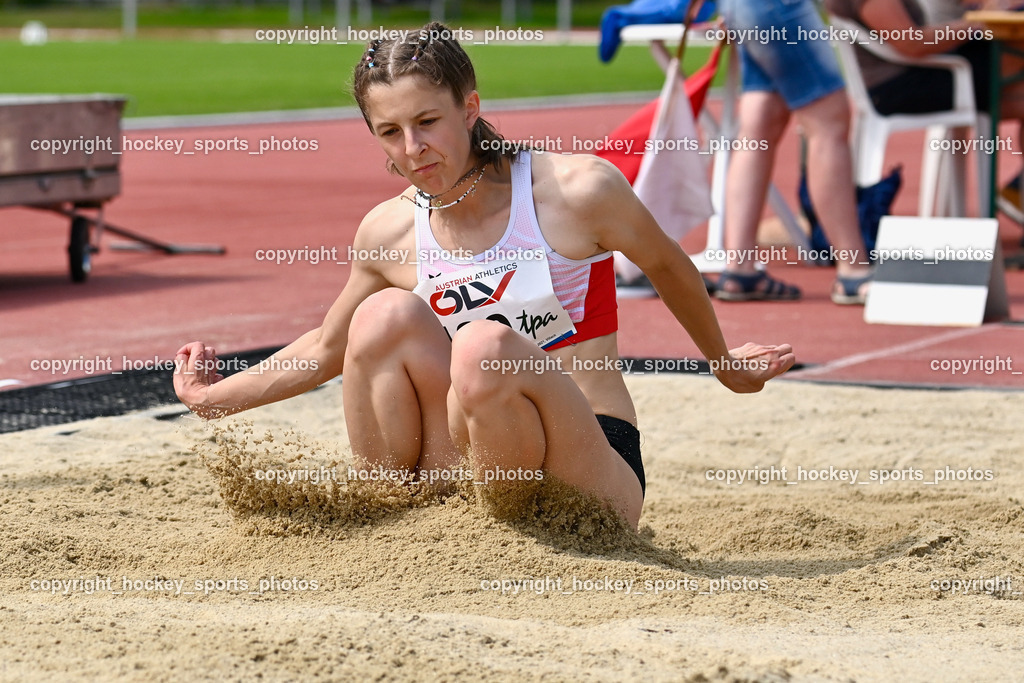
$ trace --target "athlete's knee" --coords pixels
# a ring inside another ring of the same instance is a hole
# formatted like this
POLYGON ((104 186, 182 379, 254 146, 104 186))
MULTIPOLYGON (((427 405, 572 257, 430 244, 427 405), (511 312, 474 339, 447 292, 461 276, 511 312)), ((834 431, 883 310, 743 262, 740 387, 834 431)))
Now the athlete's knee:
POLYGON ((349 355, 370 356, 380 355, 394 348, 395 344, 423 330, 427 325, 437 325, 425 303, 413 293, 395 288, 389 288, 373 294, 365 299, 355 310, 350 326, 347 351, 349 355))
POLYGON ((465 325, 455 333, 452 344, 453 365, 464 362, 470 366, 478 367, 482 364, 475 361, 492 360, 499 360, 519 345, 522 339, 519 334, 506 325, 491 320, 478 320, 465 325))
POLYGON ((512 367, 508 360, 521 343, 522 339, 514 330, 501 323, 485 320, 473 322, 459 330, 453 338, 451 367, 452 391, 464 410, 502 393, 514 391, 514 372, 502 372, 503 368, 512 367))

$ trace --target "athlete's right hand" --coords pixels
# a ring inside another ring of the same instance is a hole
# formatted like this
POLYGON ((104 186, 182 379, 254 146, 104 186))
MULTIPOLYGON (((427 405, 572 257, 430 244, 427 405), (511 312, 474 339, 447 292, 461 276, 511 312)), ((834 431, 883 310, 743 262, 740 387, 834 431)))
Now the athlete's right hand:
POLYGON ((178 397, 190 410, 207 419, 218 416, 209 401, 209 386, 225 378, 216 371, 218 366, 215 349, 206 347, 202 342, 192 342, 180 348, 175 356, 175 369, 173 380, 175 391, 178 397))

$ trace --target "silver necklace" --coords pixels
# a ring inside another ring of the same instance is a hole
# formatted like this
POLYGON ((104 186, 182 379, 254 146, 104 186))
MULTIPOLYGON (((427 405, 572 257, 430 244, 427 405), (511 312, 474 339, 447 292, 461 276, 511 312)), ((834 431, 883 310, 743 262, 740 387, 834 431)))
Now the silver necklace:
POLYGON ((482 178, 486 168, 486 163, 479 170, 478 174, 468 189, 459 197, 450 203, 442 204, 438 198, 457 188, 469 178, 473 173, 477 171, 476 166, 461 178, 447 191, 434 195, 427 194, 421 190, 417 189, 415 197, 410 200, 419 208, 425 209, 429 211, 449 208, 459 203, 475 192, 476 186, 482 178))

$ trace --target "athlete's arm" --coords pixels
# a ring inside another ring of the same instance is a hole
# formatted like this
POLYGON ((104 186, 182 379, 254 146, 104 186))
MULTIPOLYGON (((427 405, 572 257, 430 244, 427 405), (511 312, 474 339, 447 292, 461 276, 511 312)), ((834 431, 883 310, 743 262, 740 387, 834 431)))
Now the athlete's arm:
MULTIPOLYGON (((351 275, 341 293, 329 310, 321 326, 308 332, 258 365, 224 378, 216 372, 216 359, 213 351, 200 342, 187 344, 177 351, 174 385, 178 397, 190 410, 207 419, 224 416, 299 395, 341 374, 351 319, 358 305, 370 295, 390 285, 376 262, 353 261, 351 275)), ((354 242, 355 249, 368 249, 381 244, 374 239, 373 219, 381 214, 377 208, 366 217, 357 232, 354 242)))
POLYGON ((741 393, 759 391, 767 380, 789 369, 796 362, 790 345, 766 346, 749 343, 732 351, 728 349, 700 274, 690 259, 676 242, 664 233, 622 175, 613 165, 595 157, 580 157, 580 167, 572 170, 571 191, 565 193, 580 219, 579 224, 592 232, 598 248, 620 251, 646 274, 662 299, 708 360, 717 362, 716 376, 729 389, 741 393), (747 367, 733 368, 726 361, 748 359, 747 367))

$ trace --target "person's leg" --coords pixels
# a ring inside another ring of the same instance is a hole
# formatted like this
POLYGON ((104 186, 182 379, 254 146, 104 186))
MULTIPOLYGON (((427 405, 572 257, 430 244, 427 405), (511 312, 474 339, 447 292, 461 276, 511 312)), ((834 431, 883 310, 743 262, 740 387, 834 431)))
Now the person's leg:
POLYGON ((753 91, 741 95, 739 106, 739 126, 737 138, 766 143, 763 147, 755 144, 746 146, 731 153, 727 172, 724 244, 728 256, 727 271, 738 273, 754 273, 755 267, 749 256, 740 263, 736 256, 740 252, 750 253, 754 249, 757 231, 764 206, 778 142, 781 138, 789 119, 789 111, 781 97, 772 92, 753 91))
POLYGON ((451 440, 448 429, 446 398, 450 382, 449 372, 451 346, 447 335, 426 304, 412 292, 389 288, 370 296, 356 310, 350 328, 343 373, 343 395, 345 415, 351 445, 358 465, 371 469, 377 467, 399 470, 448 468, 459 464, 460 456, 451 440))
MULTIPOLYGON (((730 154, 726 180, 724 233, 723 238, 727 259, 725 272, 719 280, 718 298, 735 298, 742 294, 746 282, 765 294, 773 285, 772 281, 762 278, 755 281, 756 263, 752 256, 756 247, 757 233, 770 181, 777 147, 789 120, 790 113, 781 97, 776 93, 768 91, 744 92, 739 101, 737 139, 752 141, 759 144, 746 145, 730 154)), ((798 296, 799 292, 793 288, 776 289, 777 294, 798 296)))
POLYGON ((545 474, 607 501, 633 528, 638 525, 643 499, 640 483, 628 464, 609 444, 587 400, 570 376, 556 370, 537 373, 529 370, 504 374, 490 368, 492 361, 511 360, 541 363, 548 354, 507 326, 491 321, 476 321, 457 332, 452 343, 451 388, 448 398, 449 419, 452 438, 468 456, 477 482, 489 471, 543 470, 545 474))
POLYGON ((870 263, 860 230, 852 172, 852 159, 848 140, 850 115, 845 91, 837 91, 794 111, 807 139, 807 173, 809 193, 822 223, 822 227, 836 251, 847 253, 848 258, 836 260, 837 275, 842 278, 855 279, 870 275, 870 263))

